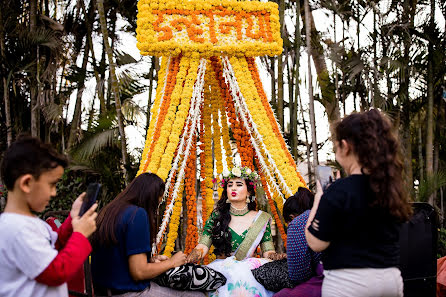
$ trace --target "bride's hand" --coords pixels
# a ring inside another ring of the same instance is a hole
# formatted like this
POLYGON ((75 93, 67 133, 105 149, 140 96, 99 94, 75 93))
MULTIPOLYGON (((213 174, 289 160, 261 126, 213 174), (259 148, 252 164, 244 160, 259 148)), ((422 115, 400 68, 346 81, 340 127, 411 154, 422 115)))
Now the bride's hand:
POLYGON ((278 260, 279 260, 287 258, 287 254, 285 253, 281 253, 279 254, 275 252, 273 253, 272 253, 268 255, 268 259, 275 260, 273 261, 278 260))
POLYGON ((202 250, 196 248, 192 250, 191 253, 188 254, 186 259, 186 263, 197 263, 201 260, 203 252, 202 250))

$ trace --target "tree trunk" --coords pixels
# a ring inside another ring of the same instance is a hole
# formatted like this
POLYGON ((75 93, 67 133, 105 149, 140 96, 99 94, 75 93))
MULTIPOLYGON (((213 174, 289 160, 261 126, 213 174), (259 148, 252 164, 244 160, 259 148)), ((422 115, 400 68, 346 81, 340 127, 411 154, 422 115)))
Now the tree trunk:
POLYGON ((302 101, 300 94, 299 95, 299 101, 302 121, 303 123, 303 127, 305 138, 306 152, 307 160, 308 180, 308 184, 311 184, 312 182, 312 176, 311 172, 312 172, 311 168, 312 168, 310 161, 311 157, 311 151, 308 134, 307 130, 308 131, 305 118, 304 115, 304 113, 302 101))
MULTIPOLYGON (((379 93, 378 84, 378 73, 377 75, 378 69, 377 46, 377 35, 378 33, 376 27, 376 16, 377 16, 375 3, 374 5, 372 1, 373 9, 373 33, 374 51, 373 66, 374 64, 373 75, 374 79, 373 83, 373 87, 372 104, 371 104, 374 108, 378 106, 379 93)), ((379 5, 379 3, 376 4, 377 5, 379 5)))
MULTIPOLYGON (((31 118, 31 135, 35 137, 39 137, 40 133, 39 134, 40 109, 37 96, 38 94, 37 87, 37 83, 38 67, 34 66, 32 71, 30 87, 31 118)), ((37 0, 30 0, 30 32, 32 33, 36 31, 37 27, 37 0)), ((38 57, 37 53, 38 49, 36 46, 31 49, 33 57, 35 57, 35 64, 38 65, 38 57)))
MULTIPOLYGON (((339 105, 339 92, 338 76, 338 72, 336 62, 333 62, 333 68, 335 83, 335 101, 338 102, 337 105, 339 105)), ((333 15, 333 19, 334 35, 333 33, 334 39, 334 44, 338 43, 337 42, 336 29, 337 29, 336 20, 336 10, 334 10, 333 15)))
POLYGON ((276 90, 275 65, 275 57, 270 57, 271 65, 270 73, 271 77, 271 98, 270 102, 273 110, 277 115, 277 107, 276 90))
MULTIPOLYGON (((284 86, 283 77, 284 68, 283 65, 283 60, 287 56, 282 53, 278 58, 278 78, 277 82, 278 86, 277 101, 277 115, 279 124, 284 132, 285 131, 284 122, 284 95, 283 84, 284 86)), ((285 28, 284 17, 285 4, 284 0, 279 0, 279 11, 280 29, 281 37, 284 38, 284 26, 285 28)))
MULTIPOLYGON (((9 87, 8 80, 6 75, 9 71, 4 66, 2 79, 3 85, 3 96, 5 115, 5 121, 7 136, 7 142, 8 148, 12 142, 12 130, 11 119, 10 108, 9 87)), ((5 50, 5 34, 3 20, 2 10, 0 10, 0 55, 3 60, 6 59, 5 50)), ((3 62, 1 66, 3 67, 3 62)))
MULTIPOLYGON (((429 40, 428 51, 428 58, 427 81, 427 97, 428 101, 426 118, 427 122, 426 133, 426 174, 428 178, 433 175, 434 171, 433 164, 433 113, 434 91, 434 85, 433 62, 433 45, 431 40, 429 40)), ((435 9, 435 1, 431 0, 430 30, 433 32, 434 25, 435 9)), ((434 195, 431 195, 427 201, 432 205, 434 205, 434 195)))
POLYGON ((296 14, 295 37, 295 45, 294 43, 295 58, 294 84, 295 87, 293 105, 293 114, 291 115, 294 119, 293 123, 294 127, 294 134, 292 134, 292 143, 291 147, 292 153, 297 162, 298 152, 297 148, 298 144, 298 127, 297 129, 298 123, 298 106, 297 102, 300 95, 299 81, 300 65, 300 50, 301 46, 300 9, 300 1, 296 1, 296 14))
POLYGON ((418 114, 418 121, 417 125, 418 135, 418 159, 419 173, 419 177, 420 181, 423 181, 424 179, 424 168, 423 149, 423 145, 422 128, 422 124, 420 112, 418 114))
POLYGON ((80 128, 81 117, 82 111, 82 97, 85 86, 86 70, 88 62, 89 50, 89 45, 88 40, 86 40, 82 65, 81 68, 81 75, 78 86, 77 91, 76 102, 73 117, 71 124, 70 132, 67 147, 69 151, 72 147, 78 137, 80 128))
MULTIPOLYGON (((306 26, 306 40, 308 63, 308 86, 309 98, 310 120, 312 136, 313 163, 314 169, 319 164, 318 159, 317 143, 316 134, 316 129, 314 107, 313 88, 312 83, 311 60, 311 35, 310 26, 306 26)), ((306 24, 310 24, 310 10, 308 0, 304 0, 305 10, 305 14, 306 24)))
POLYGON ((121 104, 119 94, 119 90, 118 83, 115 72, 115 63, 113 57, 113 53, 108 41, 108 32, 105 15, 104 9, 103 0, 98 0, 97 3, 98 12, 100 17, 100 21, 104 44, 108 58, 110 71, 110 75, 112 83, 112 92, 114 96, 115 102, 115 106, 117 115, 118 127, 121 139, 121 147, 122 159, 124 166, 123 171, 125 179, 127 183, 131 180, 128 174, 128 169, 130 165, 128 158, 127 151, 126 139, 123 120, 123 116, 121 110, 121 104))
POLYGON ((325 107, 331 130, 334 123, 340 119, 339 105, 336 99, 335 92, 335 88, 334 84, 330 81, 330 77, 325 60, 325 50, 321 43, 320 37, 315 25, 313 17, 311 11, 309 11, 308 16, 308 21, 305 15, 305 9, 301 9, 301 15, 305 20, 305 26, 310 23, 311 33, 311 51, 310 53, 313 60, 317 75, 318 82, 321 90, 322 96, 320 103, 325 107))
POLYGON ((151 67, 149 73, 149 81, 148 102, 146 117, 146 131, 147 131, 150 125, 151 115, 152 97, 152 93, 154 78, 154 73, 156 66, 157 58, 154 56, 152 56, 151 59, 151 67))
POLYGON ((82 7, 85 15, 86 15, 85 20, 87 31, 87 38, 92 58, 92 65, 96 81, 96 86, 95 90, 100 102, 100 114, 103 114, 106 110, 106 106, 103 89, 103 80, 101 80, 100 75, 97 69, 93 42, 92 41, 92 30, 94 21, 95 11, 94 9, 95 5, 95 0, 92 0, 88 13, 85 7, 84 1, 80 1, 82 7))

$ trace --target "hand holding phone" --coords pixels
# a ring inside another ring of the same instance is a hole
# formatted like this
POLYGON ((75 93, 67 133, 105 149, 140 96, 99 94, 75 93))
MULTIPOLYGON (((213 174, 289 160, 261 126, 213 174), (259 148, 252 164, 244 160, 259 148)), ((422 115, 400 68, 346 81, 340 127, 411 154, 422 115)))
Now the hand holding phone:
POLYGON ((87 188, 86 195, 84 196, 82 205, 79 212, 79 216, 81 217, 85 212, 91 208, 91 207, 96 201, 100 192, 101 184, 97 183, 90 183, 87 188))
POLYGON ((318 165, 316 169, 317 171, 317 175, 322 188, 323 192, 325 192, 327 188, 334 180, 333 176, 333 172, 332 168, 328 166, 324 166, 318 165))

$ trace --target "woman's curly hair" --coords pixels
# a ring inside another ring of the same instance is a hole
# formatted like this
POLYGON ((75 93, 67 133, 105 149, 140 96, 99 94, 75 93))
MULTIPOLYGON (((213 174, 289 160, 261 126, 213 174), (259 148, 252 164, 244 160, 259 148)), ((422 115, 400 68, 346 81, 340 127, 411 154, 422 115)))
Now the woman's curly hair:
POLYGON ((342 146, 342 140, 344 140, 353 146, 354 151, 362 168, 362 173, 366 172, 369 176, 370 185, 372 190, 375 194, 375 198, 369 205, 373 207, 377 207, 388 210, 391 215, 403 221, 408 220, 412 212, 403 178, 403 163, 401 157, 399 141, 393 130, 393 126, 388 118, 375 109, 372 109, 366 112, 351 114, 343 119, 335 128, 336 139, 342 146))
MULTIPOLYGON (((226 203, 228 198, 227 193, 227 189, 228 183, 226 183, 221 196, 214 211, 216 214, 212 231, 212 243, 215 247, 214 251, 215 255, 220 256, 224 256, 229 257, 232 251, 232 243, 231 245, 232 238, 231 234, 229 230, 229 225, 231 218, 229 211, 230 209, 230 203, 226 203)), ((254 196, 255 194, 254 183, 246 179, 245 182, 249 195, 254 196)), ((254 198, 252 201, 248 203, 248 210, 256 210, 256 203, 254 198)))

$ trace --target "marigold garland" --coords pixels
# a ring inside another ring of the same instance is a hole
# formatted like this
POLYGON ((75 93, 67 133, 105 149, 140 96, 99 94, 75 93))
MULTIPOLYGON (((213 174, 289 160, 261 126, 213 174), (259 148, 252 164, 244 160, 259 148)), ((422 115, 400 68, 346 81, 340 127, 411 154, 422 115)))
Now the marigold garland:
MULTIPOLYGON (((161 105, 159 115, 155 124, 156 125, 154 134, 152 140, 151 138, 151 143, 150 148, 147 154, 147 159, 151 160, 153 152, 161 133, 161 128, 164 124, 165 119, 167 110, 170 105, 171 97, 172 92, 175 86, 176 80, 176 76, 178 72, 179 68, 179 62, 180 58, 173 58, 170 64, 171 66, 169 70, 169 75, 168 73, 166 88, 164 94, 164 99, 161 105)), ((143 172, 146 172, 148 164, 147 161, 143 169, 143 172)))
POLYGON ((190 99, 192 95, 193 89, 194 84, 197 76, 197 72, 199 63, 199 59, 193 59, 190 63, 190 67, 186 78, 182 94, 181 95, 181 102, 175 115, 175 120, 173 123, 172 130, 169 136, 169 142, 162 157, 158 171, 158 175, 162 178, 166 178, 170 169, 171 164, 173 157, 173 152, 179 141, 181 129, 187 116, 190 105, 190 99))
MULTIPOLYGON (((210 215, 213 209, 214 202, 213 198, 214 192, 213 173, 213 167, 212 144, 212 129, 211 131, 212 124, 211 119, 212 111, 210 90, 209 86, 206 86, 204 94, 204 110, 202 115, 204 124, 205 155, 206 161, 205 176, 206 194, 204 198, 206 201, 206 212, 203 213, 203 222, 205 222, 210 215)), ((205 78, 209 77, 208 73, 205 78)))
MULTIPOLYGON (((186 78, 187 71, 190 65, 190 59, 186 57, 183 57, 180 59, 179 70, 176 76, 176 83, 170 97, 171 102, 167 110, 163 111, 166 113, 165 120, 162 127, 159 129, 160 133, 157 144, 154 149, 150 162, 147 168, 147 171, 152 172, 157 172, 160 166, 160 162, 166 147, 170 135, 173 128, 173 122, 176 117, 177 106, 180 104, 180 100, 181 94, 183 90, 183 83, 186 78)), ((180 129, 183 127, 185 119, 187 115, 181 114, 177 117, 183 120, 180 129)), ((178 144, 178 141, 175 146, 175 148, 178 144)), ((177 126, 174 128, 178 128, 177 126)))
POLYGON ((283 136, 281 132, 278 124, 263 88, 257 68, 255 64, 255 59, 251 57, 247 57, 246 60, 258 93, 262 101, 263 106, 266 112, 277 138, 280 142, 281 146, 283 150, 287 156, 291 166, 295 169, 299 179, 304 185, 306 188, 306 184, 301 174, 297 170, 297 166, 291 154, 288 149, 283 136))
POLYGON ((249 110, 253 112, 250 113, 256 124, 264 143, 268 150, 278 170, 274 174, 280 174, 283 178, 286 184, 279 183, 282 188, 284 186, 290 189, 289 191, 283 191, 285 195, 292 195, 298 188, 298 187, 303 185, 292 167, 288 166, 288 160, 280 145, 276 140, 271 124, 265 112, 258 112, 258 110, 264 110, 263 106, 257 93, 253 80, 249 79, 251 76, 245 58, 237 59, 239 58, 232 57, 230 59, 237 81, 249 110))
POLYGON ((259 159, 261 167, 260 169, 266 172, 270 181, 274 187, 272 188, 278 191, 279 195, 275 197, 280 208, 280 210, 283 202, 280 190, 275 183, 274 177, 271 173, 273 172, 279 178, 279 183, 290 196, 291 192, 279 172, 273 159, 266 153, 267 151, 261 135, 257 130, 257 129, 252 122, 252 116, 251 116, 244 100, 250 100, 244 98, 240 94, 241 91, 237 81, 235 81, 235 77, 232 68, 227 59, 223 60, 225 67, 224 71, 225 79, 229 82, 229 86, 231 90, 231 93, 234 97, 234 102, 237 107, 237 111, 243 123, 243 127, 249 135, 248 139, 249 139, 253 149, 255 149, 257 156, 259 159))
POLYGON ((138 175, 144 172, 147 167, 148 157, 148 153, 150 149, 152 141, 154 129, 157 124, 163 98, 167 84, 169 71, 168 71, 171 62, 171 58, 161 58, 161 64, 160 69, 158 73, 158 79, 156 93, 154 102, 151 109, 152 120, 150 123, 149 128, 147 132, 146 139, 139 170, 137 174, 138 175))
POLYGON ((196 137, 195 132, 192 141, 192 146, 189 157, 187 163, 186 176, 185 181, 186 193, 187 215, 187 231, 185 249, 185 253, 187 254, 191 252, 193 248, 197 245, 198 241, 198 235, 196 223, 197 221, 196 187, 195 189, 196 179, 196 137))
MULTIPOLYGON (((278 214, 276 207, 271 196, 271 194, 268 189, 267 182, 263 173, 263 172, 259 171, 259 173, 262 185, 264 190, 267 197, 267 200, 270 206, 271 211, 275 220, 276 224, 286 249, 286 240, 287 236, 283 225, 278 214)), ((259 166, 258 162, 256 165, 259 166)))
MULTIPOLYGON (((171 217, 170 216, 169 231, 167 237, 166 245, 164 251, 164 255, 170 257, 174 249, 176 239, 177 239, 178 235, 178 231, 180 219, 182 208, 182 195, 178 195, 175 199, 174 206, 171 217)), ((184 184, 182 182, 179 192, 182 193, 184 184)))

